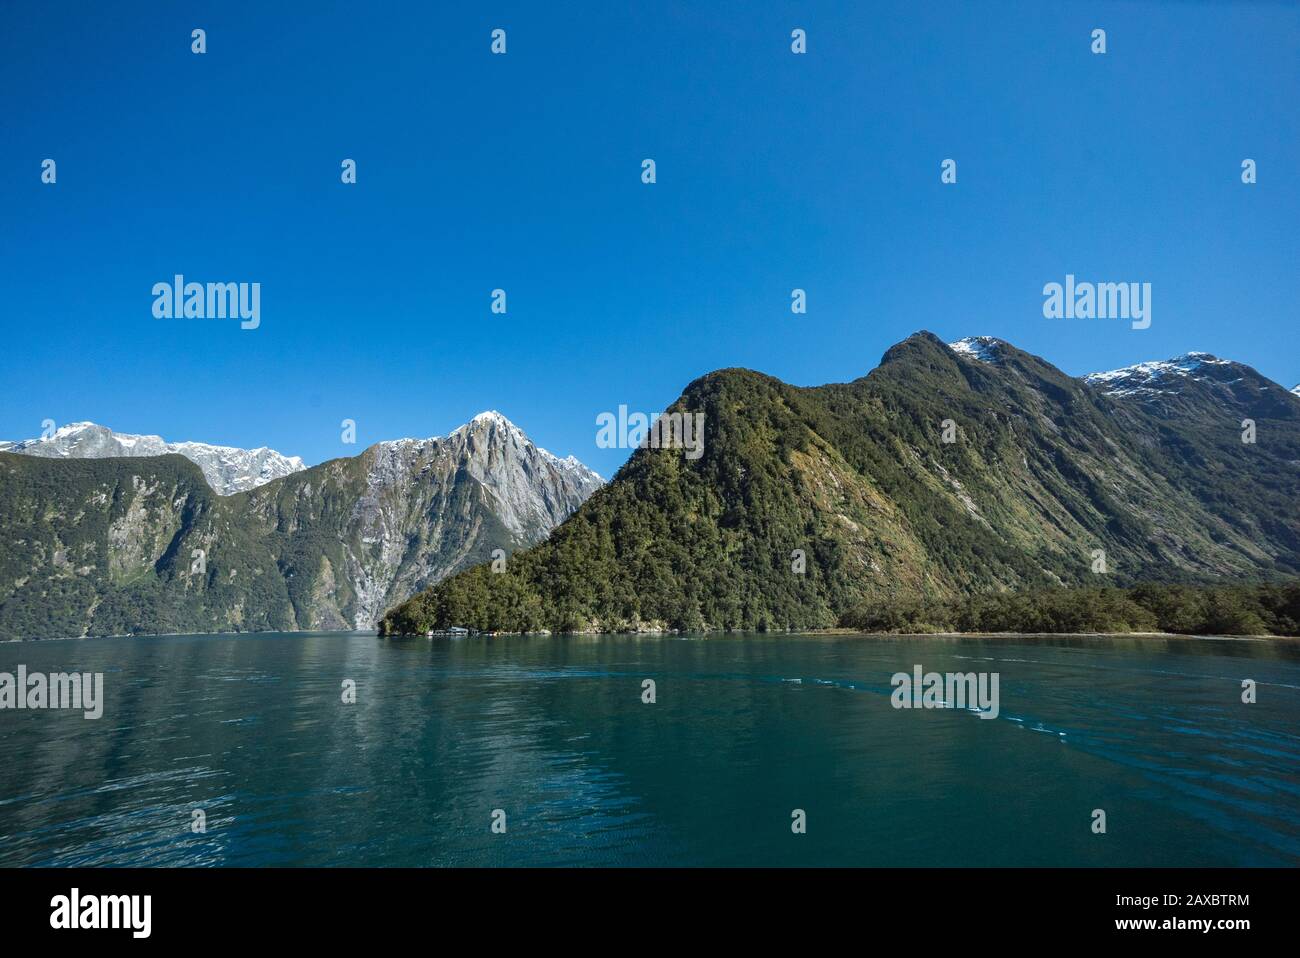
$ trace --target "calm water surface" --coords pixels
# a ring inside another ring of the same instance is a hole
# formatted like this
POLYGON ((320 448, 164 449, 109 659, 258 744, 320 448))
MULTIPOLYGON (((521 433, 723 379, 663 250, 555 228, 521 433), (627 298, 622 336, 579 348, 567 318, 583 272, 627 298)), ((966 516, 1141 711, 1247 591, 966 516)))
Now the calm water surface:
POLYGON ((812 637, 385 639, 365 634, 270 634, 90 640, 0 645, 0 671, 104 671, 104 718, 88 722, 77 712, 0 711, 0 865, 902 865, 1300 865, 1300 645, 1282 641, 1161 639, 812 637), (1001 715, 992 721, 958 710, 894 710, 889 676, 919 663, 928 671, 999 672, 1001 715), (1242 678, 1258 682, 1258 704, 1240 703, 1242 678), (808 834, 791 833, 791 810, 806 810, 808 834), (207 834, 190 833, 192 810, 207 812, 207 834), (1107 835, 1089 830, 1095 808, 1107 812, 1107 835), (490 831, 493 809, 506 812, 506 835, 490 831), (657 703, 641 703, 645 678, 657 682, 657 703), (357 703, 341 702, 341 683, 356 681, 357 703))

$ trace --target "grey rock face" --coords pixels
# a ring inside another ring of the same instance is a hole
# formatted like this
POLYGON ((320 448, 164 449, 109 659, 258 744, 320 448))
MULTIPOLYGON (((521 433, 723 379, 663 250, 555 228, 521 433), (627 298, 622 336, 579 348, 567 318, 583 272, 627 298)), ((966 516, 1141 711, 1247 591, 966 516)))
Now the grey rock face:
POLYGON ((445 437, 385 441, 368 448, 361 456, 365 485, 344 525, 343 541, 351 543, 345 569, 355 591, 355 603, 339 612, 355 629, 371 629, 385 610, 439 579, 477 562, 490 560, 496 548, 507 554, 542 540, 603 484, 601 477, 572 457, 561 459, 539 447, 501 413, 483 412, 445 437))

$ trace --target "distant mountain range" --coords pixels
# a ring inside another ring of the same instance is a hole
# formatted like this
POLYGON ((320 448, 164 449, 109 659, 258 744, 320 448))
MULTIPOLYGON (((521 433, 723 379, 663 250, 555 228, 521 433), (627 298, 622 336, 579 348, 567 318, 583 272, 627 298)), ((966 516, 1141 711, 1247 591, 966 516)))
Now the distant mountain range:
POLYGON ((1300 572, 1300 399, 1247 366, 1202 353, 1075 378, 995 337, 976 337, 949 344, 923 331, 892 347, 870 374, 852 382, 803 389, 743 368, 715 371, 689 384, 669 412, 705 414, 704 455, 690 459, 676 448, 639 448, 614 478, 540 544, 512 556, 502 572, 478 566, 447 578, 390 611, 379 624, 385 633, 410 633, 456 625, 491 631, 774 629, 832 626, 854 611, 913 598, 944 600, 985 593, 1148 581, 1222 582, 1267 580, 1300 572))
POLYGON ((443 438, 393 440, 311 468, 279 453, 121 434, 89 422, 63 426, 46 438, 0 445, 0 589, 0 638, 196 631, 370 628, 401 633, 458 624, 492 631, 812 627, 836 624, 850 610, 909 597, 941 599, 1051 585, 1130 584, 1145 580, 1250 581, 1300 573, 1300 387, 1290 392, 1242 364, 1200 353, 1075 378, 995 337, 975 337, 948 344, 920 332, 889 350, 876 370, 851 383, 801 389, 749 370, 719 370, 691 383, 669 411, 705 413, 704 455, 694 460, 671 448, 639 448, 609 485, 575 459, 548 454, 498 412, 485 412, 443 438), (500 573, 487 565, 498 548, 509 557, 500 573), (1254 443, 1242 442, 1244 419, 1254 420, 1254 443), (1093 572, 1099 549, 1107 572, 1093 572))
POLYGON ((571 457, 563 460, 540 448, 500 413, 488 411, 444 437, 380 442, 354 457, 335 459, 310 468, 267 450, 234 450, 191 443, 168 445, 168 455, 141 454, 157 437, 124 437, 90 424, 67 427, 51 440, 25 445, 18 453, 0 454, 0 639, 135 633, 371 628, 383 610, 454 571, 490 559, 497 548, 508 554, 540 540, 603 483, 598 475, 571 457), (247 480, 254 487, 217 496, 212 471, 225 486, 247 480), (263 481, 264 471, 286 463, 290 473, 263 481))
POLYGON ((0 452, 4 451, 51 458, 91 459, 122 457, 149 457, 175 453, 195 462, 214 491, 223 496, 250 489, 306 468, 302 458, 285 456, 264 446, 251 450, 194 442, 167 442, 158 436, 121 434, 91 422, 78 422, 59 427, 50 436, 15 442, 0 442, 0 452))

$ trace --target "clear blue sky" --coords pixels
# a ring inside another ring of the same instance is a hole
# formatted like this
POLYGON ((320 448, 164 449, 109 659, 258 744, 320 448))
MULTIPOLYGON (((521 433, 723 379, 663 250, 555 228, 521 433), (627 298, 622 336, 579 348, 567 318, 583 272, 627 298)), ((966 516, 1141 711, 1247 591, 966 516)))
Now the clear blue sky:
POLYGON ((947 337, 998 335, 1076 374, 1199 349, 1247 362, 1288 387, 1300 380, 1296 295, 1300 209, 1300 6, 1268 3, 770 3, 301 3, 58 3, 6 0, 0 7, 0 352, 0 439, 38 435, 41 420, 93 420, 123 431, 276 449, 317 462, 386 438, 443 434, 484 408, 500 409, 545 447, 612 475, 627 451, 595 448, 595 416, 606 409, 661 410, 698 374, 743 365, 807 386, 865 375, 890 345, 922 327, 947 337), (1069 272, 1083 279, 1153 283, 1153 325, 1042 318, 1042 287, 1069 272), (178 272, 193 280, 261 282, 262 324, 153 318, 151 287, 178 272), (358 447, 339 443, 339 420, 358 421, 358 447), (507 29, 508 54, 491 56, 489 32, 507 29), (789 312, 793 287, 808 290, 808 314, 789 312), (339 183, 343 158, 358 160, 358 184, 339 183), (790 53, 792 28, 808 30, 808 54, 790 53), (940 184, 940 162, 958 160, 958 184, 940 184), (1244 157, 1258 161, 1258 185, 1239 182, 1244 157), (190 53, 192 28, 207 29, 208 53, 190 53), (1107 29, 1107 54, 1090 53, 1092 28, 1107 29), (57 159, 57 185, 40 183, 40 162, 57 159), (508 314, 489 312, 493 288, 507 290, 508 314), (639 182, 644 157, 657 160, 658 183, 639 182))

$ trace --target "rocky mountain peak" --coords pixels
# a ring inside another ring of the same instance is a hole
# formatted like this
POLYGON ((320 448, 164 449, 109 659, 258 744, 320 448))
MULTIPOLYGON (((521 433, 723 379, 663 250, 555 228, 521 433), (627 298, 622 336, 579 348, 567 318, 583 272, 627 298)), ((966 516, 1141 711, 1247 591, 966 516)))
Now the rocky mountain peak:
POLYGON ((381 442, 373 448, 389 452, 404 451, 416 455, 432 454, 435 449, 449 455, 453 449, 457 457, 466 461, 490 458, 493 447, 509 447, 526 458, 540 458, 559 470, 572 475, 579 486, 590 492, 603 483, 603 479, 572 455, 561 458, 533 443, 523 430, 497 410, 487 410, 476 415, 469 421, 453 430, 445 436, 420 439, 410 438, 381 442))

